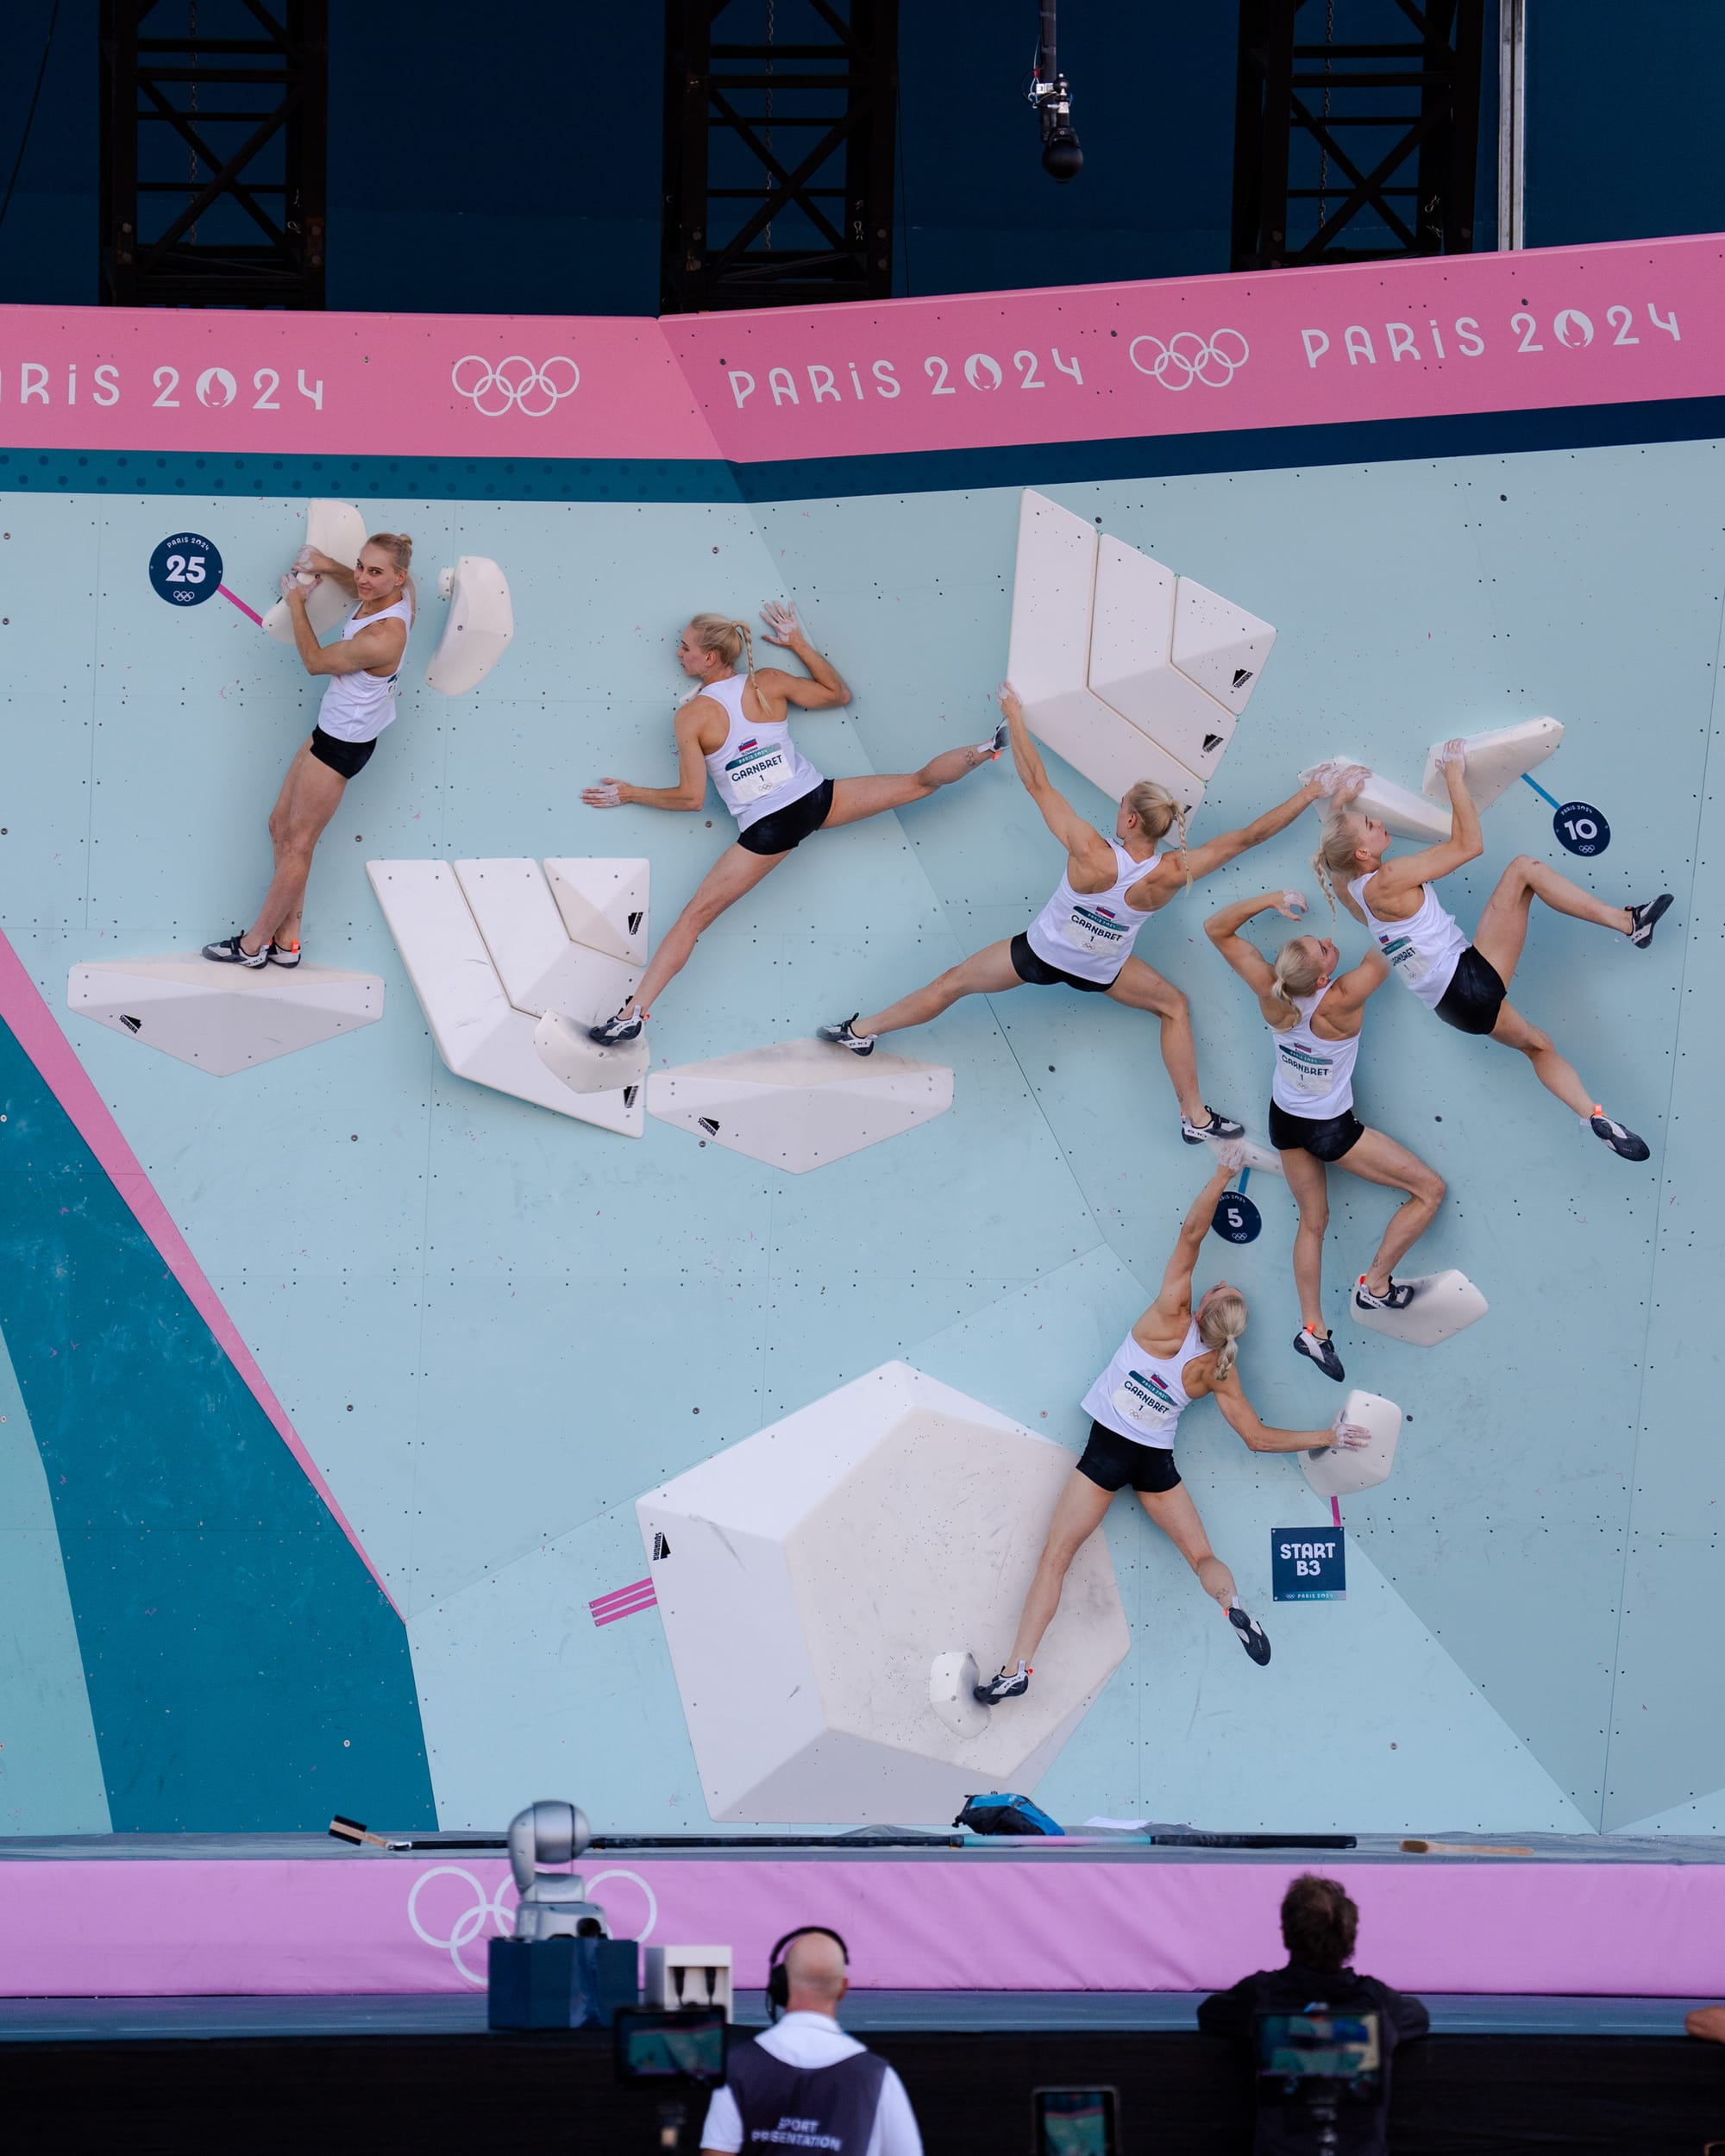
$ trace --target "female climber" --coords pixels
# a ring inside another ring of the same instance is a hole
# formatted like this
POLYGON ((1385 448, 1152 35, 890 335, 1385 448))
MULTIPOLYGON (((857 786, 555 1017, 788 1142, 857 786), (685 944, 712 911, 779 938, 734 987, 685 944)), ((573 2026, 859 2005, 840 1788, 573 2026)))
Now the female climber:
POLYGON ((1239 1162, 1233 1148, 1223 1146, 1221 1163, 1191 1204, 1156 1299, 1138 1319, 1082 1403, 1093 1420, 1089 1439, 1057 1502, 1007 1660, 994 1678, 973 1689, 978 1701, 992 1706, 1026 1692, 1038 1646, 1057 1608, 1064 1578, 1080 1546, 1099 1526, 1114 1494, 1129 1482, 1151 1520, 1168 1535, 1209 1595, 1218 1602, 1253 1663, 1270 1661, 1270 1645, 1259 1623, 1242 1607, 1233 1576, 1211 1547, 1199 1513, 1175 1465, 1173 1450, 1181 1413, 1194 1401, 1213 1395, 1225 1419, 1254 1452, 1290 1452, 1320 1447, 1356 1449, 1371 1442, 1367 1429, 1341 1421, 1320 1429, 1293 1430, 1265 1426, 1243 1394, 1236 1369, 1237 1348, 1247 1325, 1245 1295, 1225 1281, 1215 1282, 1194 1304, 1191 1277, 1220 1196, 1239 1162))
POLYGON ((1644 950, 1672 899, 1668 892, 1641 906, 1609 906, 1531 856, 1520 855, 1508 866, 1484 910, 1471 944, 1431 887, 1483 853, 1478 811, 1465 783, 1465 743, 1452 738, 1438 753, 1453 809, 1450 838, 1417 853, 1389 861, 1389 835, 1383 824, 1345 805, 1329 818, 1314 863, 1333 912, 1338 899, 1372 932, 1391 968, 1441 1020, 1462 1032, 1484 1035, 1527 1056, 1539 1080, 1618 1156, 1637 1163, 1650 1157, 1647 1143, 1603 1111, 1545 1033, 1529 1024, 1507 1000, 1508 987, 1522 952, 1534 897, 1559 912, 1615 931, 1644 950))
POLYGON ((1217 912, 1205 924, 1207 936, 1253 993, 1276 1043, 1267 1125, 1300 1214, 1292 1260, 1303 1326, 1292 1344, 1327 1376, 1340 1382, 1346 1375, 1322 1316, 1320 1266, 1328 1219, 1327 1164, 1333 1163, 1366 1180, 1403 1190, 1408 1195, 1389 1219, 1376 1256, 1354 1289, 1358 1310, 1402 1309, 1413 1300, 1413 1288, 1394 1281, 1392 1269, 1430 1225, 1446 1190, 1442 1179, 1394 1139, 1362 1124, 1353 1111, 1352 1080, 1366 1001, 1389 976, 1389 962, 1375 949, 1345 973, 1335 942, 1308 934, 1284 942, 1272 966, 1241 932, 1248 921, 1269 911, 1298 920, 1308 910, 1303 896, 1287 891, 1239 901, 1217 912))
POLYGON ((1210 1109, 1200 1092, 1194 1038, 1187 996, 1132 952, 1142 924, 1197 880, 1286 829, 1323 791, 1316 780, 1243 828, 1189 847, 1184 814, 1168 790, 1150 779, 1133 785, 1119 805, 1113 838, 1104 837, 1053 787, 1026 727, 1019 699, 1008 684, 1000 693, 1019 776, 1068 858, 1060 885, 1026 931, 988 947, 879 1013, 820 1026, 818 1036, 866 1056, 880 1035, 927 1023, 965 994, 1000 993, 1023 985, 1067 985, 1158 1017, 1161 1055, 1179 1104, 1185 1142, 1241 1136, 1241 1123, 1210 1109), (1170 829, 1178 829, 1178 847, 1158 850, 1170 829))
POLYGON ((328 677, 312 735, 295 753, 268 823, 275 868, 263 905, 250 930, 204 946, 205 959, 250 968, 298 966, 304 897, 317 842, 341 804, 346 785, 370 760, 381 731, 395 718, 398 676, 417 606, 410 568, 413 543, 407 535, 384 532, 368 537, 354 566, 348 567, 313 548, 303 548, 280 586, 289 607, 297 652, 308 675, 328 677), (305 611, 306 594, 325 576, 359 602, 335 642, 321 647, 305 611), (303 585, 295 572, 310 573, 303 585))
POLYGON ((583 791, 583 802, 595 809, 633 805, 693 812, 703 806, 708 774, 738 826, 737 841, 721 856, 654 953, 634 995, 614 1017, 588 1029, 592 1039, 609 1045, 637 1038, 662 989, 687 965, 699 935, 814 831, 846 824, 921 800, 999 756, 1006 743, 1004 726, 988 743, 945 750, 913 774, 828 780, 805 758, 789 736, 787 706, 817 711, 845 706, 851 693, 835 668, 807 641, 794 607, 775 603, 762 608, 767 642, 793 652, 807 674, 755 667, 749 626, 712 612, 696 616, 684 630, 675 654, 684 674, 700 686, 675 714, 680 778, 672 788, 643 787, 608 777, 583 791), (735 671, 746 653, 746 671, 735 671))

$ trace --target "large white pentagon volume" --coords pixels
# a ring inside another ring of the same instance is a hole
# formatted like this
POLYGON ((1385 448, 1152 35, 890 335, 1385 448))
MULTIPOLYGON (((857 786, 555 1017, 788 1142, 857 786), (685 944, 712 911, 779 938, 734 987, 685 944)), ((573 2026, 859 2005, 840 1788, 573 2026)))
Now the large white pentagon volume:
POLYGON ((271 966, 253 969, 208 961, 196 952, 153 957, 91 961, 71 967, 67 987, 68 1009, 214 1075, 231 1075, 377 1022, 384 1012, 385 983, 378 976, 304 963, 292 969, 271 966))
MULTIPOLYGON (((347 567, 355 565, 368 535, 366 521, 357 505, 316 497, 306 504, 305 543, 347 567)), ((327 639, 358 603, 338 582, 303 571, 298 579, 307 590, 306 611, 311 628, 320 641, 327 639)), ((262 625, 267 633, 291 648, 295 641, 288 600, 280 597, 263 616, 262 625)))
POLYGON ((1055 1504, 1072 1470, 1073 1454, 960 1393, 898 1362, 888 1363, 719 1453, 637 1502, 637 1518, 707 1807, 714 1821, 782 1823, 947 1822, 970 1792, 1034 1788, 1127 1651, 1130 1639, 1104 1535, 1091 1536, 1075 1559, 1027 1695, 991 1714, 974 1715, 951 1694, 966 1656, 992 1670, 1008 1647, 1055 1504))
POLYGON ((609 1017, 632 994, 639 977, 638 968, 622 959, 573 940, 546 875, 532 858, 502 858, 455 861, 455 875, 511 1006, 536 1018, 550 1011, 587 1023, 609 1017))
POLYGON ((945 1113, 953 1100, 953 1075, 950 1068, 877 1051, 865 1061, 837 1045, 796 1039, 655 1073, 648 1079, 647 1109, 655 1118, 794 1175, 831 1163, 945 1113))

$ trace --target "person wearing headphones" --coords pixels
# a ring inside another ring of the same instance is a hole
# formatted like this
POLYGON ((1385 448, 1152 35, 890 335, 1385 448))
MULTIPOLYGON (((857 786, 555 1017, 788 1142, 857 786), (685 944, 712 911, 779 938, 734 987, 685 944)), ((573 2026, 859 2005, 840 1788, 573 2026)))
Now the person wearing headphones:
POLYGON ((789 1933, 775 1943, 769 1959, 767 1994, 774 2026, 729 2053, 726 2080, 712 2098, 701 2134, 702 2156, 727 2156, 766 2146, 818 2147, 837 2156, 922 2156, 922 2141, 906 2092, 896 2071, 840 2028, 835 2013, 848 1988, 848 1950, 841 1936, 824 1926, 810 1926, 789 1933))

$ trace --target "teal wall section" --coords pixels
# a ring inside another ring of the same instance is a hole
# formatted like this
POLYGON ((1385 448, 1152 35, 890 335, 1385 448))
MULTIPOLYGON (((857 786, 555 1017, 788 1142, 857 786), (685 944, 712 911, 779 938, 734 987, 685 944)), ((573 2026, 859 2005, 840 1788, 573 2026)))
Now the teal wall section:
MULTIPOLYGON (((0 1029, 0 1315, 57 1524, 65 1588, 45 1595, 41 1552, 6 1577, 7 1618, 42 1700, 58 1691, 52 1736, 65 1760, 55 1827, 101 1826, 102 1798, 116 1831, 200 1831, 320 1827, 341 1807, 428 1823, 430 1798, 402 1625, 11 1032, 0 1029), (87 1700, 66 1696, 61 1597, 75 1621, 87 1700), (87 1789, 82 1732, 93 1722, 103 1789, 87 1789)), ((38 1826, 47 1803, 33 1790, 38 1826)))
MULTIPOLYGON (((406 524, 423 581, 459 552, 503 563, 518 635, 476 694, 452 703, 417 686, 322 843, 308 947, 386 980, 381 1025, 220 1081, 66 1017, 68 1035, 406 1615, 425 1764, 400 1628, 245 1393, 25 1070, 15 1072, 35 1136, 3 1250, 3 1320, 53 1494, 116 1824, 317 1824, 329 1811, 490 1823, 555 1789, 638 1827, 706 1823, 657 1618, 594 1627, 586 1608, 641 1575, 633 1500, 715 1451, 894 1355, 1076 1448, 1076 1401, 1142 1302, 1201 1170, 1180 1139, 1148 1023, 1096 1000, 1029 991, 969 1001, 903 1046, 956 1072, 945 1117, 800 1180, 649 1122, 638 1144, 476 1089, 450 1076, 364 881, 367 857, 649 852, 662 932, 727 839, 717 805, 691 818, 580 805, 581 784, 669 776, 674 641, 702 607, 741 612, 788 590, 856 691, 849 711, 799 723, 806 749, 837 775, 919 764, 936 747, 981 736, 1004 663, 1019 481, 1273 621, 1277 649, 1211 790, 1201 832, 1245 820, 1317 755, 1357 750, 1415 785, 1433 738, 1549 711, 1567 738, 1540 777, 1610 817, 1611 850, 1571 863, 1518 787, 1486 819, 1487 857, 1450 887, 1470 926, 1505 861, 1523 849, 1615 899, 1677 893, 1647 954, 1543 912, 1514 985, 1654 1157, 1615 1160, 1542 1093, 1519 1059, 1436 1025, 1396 987, 1368 1018, 1358 1091, 1370 1119, 1449 1178, 1421 1266, 1461 1265, 1490 1300, 1490 1317, 1430 1353, 1355 1332, 1340 1313, 1391 1201, 1333 1176, 1332 1310, 1352 1380, 1390 1395, 1411 1418, 1393 1480, 1345 1507, 1356 1571, 1346 1604, 1269 1607, 1270 1529, 1327 1516, 1288 1461, 1248 1455, 1208 1409, 1182 1437, 1188 1484, 1276 1642, 1259 1672, 1232 1645, 1167 1545, 1123 1501, 1108 1526, 1135 1651, 1049 1777, 1043 1797, 1068 1815, 1191 1817, 1215 1826, 1718 1830, 1725 1822, 1712 1317, 1722 1190, 1710 1103, 1721 1051, 1716 699, 1725 544, 1713 440, 1050 482, 1044 465, 1000 485, 738 501, 375 498, 380 524, 406 524), (118 1352, 98 1371, 49 1351, 106 1326, 118 1352)), ((229 586, 255 605, 298 540, 298 502, 243 492, 168 500, 57 491, 3 497, 11 726, 0 919, 57 1012, 72 960, 180 948, 228 931, 254 906, 265 865, 262 819, 316 693, 234 608, 177 615, 144 576, 150 548, 189 523, 217 542, 229 586)), ((660 1005, 656 1062, 679 1063, 807 1032, 1023 925, 1059 856, 1005 764, 925 805, 817 839, 705 937, 660 1005)), ((1192 995, 1207 1092, 1262 1130, 1266 1037, 1201 934, 1203 912, 1284 884, 1312 888, 1312 819, 1157 918, 1140 948, 1192 995)), ((1213 1248, 1253 1300, 1247 1389, 1269 1418, 1301 1426, 1333 1414, 1339 1397, 1291 1348, 1285 1190, 1255 1178, 1264 1233, 1239 1252, 1213 1248)), ((442 620, 433 597, 404 678, 417 685, 442 620)), ((63 1823, 91 1815, 68 1752, 63 1823)))

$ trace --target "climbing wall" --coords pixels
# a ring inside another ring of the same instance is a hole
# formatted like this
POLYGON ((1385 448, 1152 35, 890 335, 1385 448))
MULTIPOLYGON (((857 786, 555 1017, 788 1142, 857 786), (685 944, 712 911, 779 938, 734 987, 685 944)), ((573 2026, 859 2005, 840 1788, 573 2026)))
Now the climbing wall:
MULTIPOLYGON (((1267 1670, 1241 1651, 1174 1551, 1123 1497, 1105 1529, 1130 1646, 1119 1667, 1094 1639, 1075 1718, 1051 1708, 1024 1756, 1063 1815, 1199 1819, 1208 1826, 1725 1829, 1725 1719, 1710 1642, 1723 1589, 1711 1408, 1721 1187, 1709 1104, 1721 1021, 1710 754, 1724 592, 1714 422, 1686 407, 1686 437, 1504 419, 1497 439, 1387 439, 1353 461, 1315 420, 1299 435, 751 463, 679 436, 657 466, 599 450, 539 465, 248 454, 202 475, 182 441, 159 467, 13 453, 0 465, 0 1830, 492 1823, 545 1789, 609 1826, 699 1827, 718 1785, 688 1672, 707 1624, 705 1574, 674 1576, 707 1476, 734 1506, 727 1456, 888 1366, 906 1365, 982 1429, 1082 1444, 1078 1400, 1153 1291, 1208 1161, 1182 1144, 1151 1020, 1100 999, 1026 988, 956 1007, 890 1045, 903 1064, 836 1065, 812 1030, 1013 934, 1060 868, 1007 760, 936 798, 807 843, 700 939, 627 1100, 572 1088, 481 874, 507 874, 550 919, 559 863, 609 862, 649 892, 656 938, 728 842, 711 795, 695 815, 593 811, 581 786, 604 775, 667 785, 677 633, 703 609, 793 597, 854 700, 797 723, 805 752, 837 777, 910 769, 991 726, 1012 648, 1024 490, 1226 611, 1199 621, 1217 707, 1252 660, 1249 699, 1195 757, 1199 837, 1284 799, 1320 756, 1345 751, 1419 797, 1432 742, 1555 717, 1562 746, 1486 813, 1486 856, 1448 887, 1471 924, 1505 862, 1525 852, 1612 902, 1676 893, 1649 952, 1536 913, 1513 994, 1653 1150, 1631 1167, 1583 1133, 1515 1057, 1438 1026, 1393 984, 1376 999, 1357 1081, 1361 1114, 1428 1160, 1450 1196, 1417 1261, 1477 1284, 1489 1311, 1430 1349, 1353 1326, 1344 1289, 1382 1232, 1389 1194, 1333 1174, 1329 1310, 1348 1382, 1400 1404, 1393 1472, 1342 1501, 1348 1591, 1343 1601, 1272 1602, 1272 1531, 1332 1522, 1289 1458, 1251 1455, 1210 1408, 1189 1415, 1181 1463, 1217 1548, 1274 1644, 1267 1670), (320 844, 305 932, 311 962, 292 1018, 236 1019, 218 1071, 179 976, 147 971, 242 924, 267 867, 264 822, 316 707, 294 655, 261 631, 306 496, 352 498, 368 528, 410 530, 422 615, 404 665, 401 712, 320 844), (505 1083, 460 1032, 450 943, 393 906, 391 876, 448 897, 469 970, 512 1047, 505 1083), (436 571, 462 561, 488 669, 425 680, 451 617, 436 571), (220 553, 218 590, 182 605, 151 576, 170 540, 220 553), (1609 842, 1567 850, 1558 806, 1592 810, 1609 842), (507 581, 511 632, 484 625, 492 568, 507 581)), ((963 1596, 894 1591, 894 1564, 956 1580, 998 1534, 1034 1533, 1009 1507, 966 1511, 963 1476, 869 1485, 878 1581, 849 1563, 785 1607, 811 1667, 825 1668, 819 1730, 850 1727, 831 1639, 878 1596, 890 1695, 850 1717, 870 1759, 963 1759, 924 1661, 969 1651, 987 1666, 1007 1646, 980 1595, 973 1637, 949 1637, 963 1596)), ((1157 917, 1138 943, 1191 1000, 1205 1092, 1261 1138, 1267 1037, 1201 931, 1224 899, 1302 887, 1305 818, 1157 917)), ((1292 1203, 1260 1170, 1262 1234, 1204 1259, 1252 1304, 1241 1369, 1266 1419, 1326 1424, 1343 1397, 1290 1349, 1292 1203)), ((758 1786, 806 1822, 904 1815, 840 1773, 779 1773, 794 1745, 727 1761, 720 1808, 764 1817, 758 1786)), ((1130 699, 1177 649, 1066 686, 1130 699)), ((1084 814, 1113 811, 1050 735, 1050 771, 1084 814)), ((624 978, 640 952, 620 929, 599 962, 624 978)))

